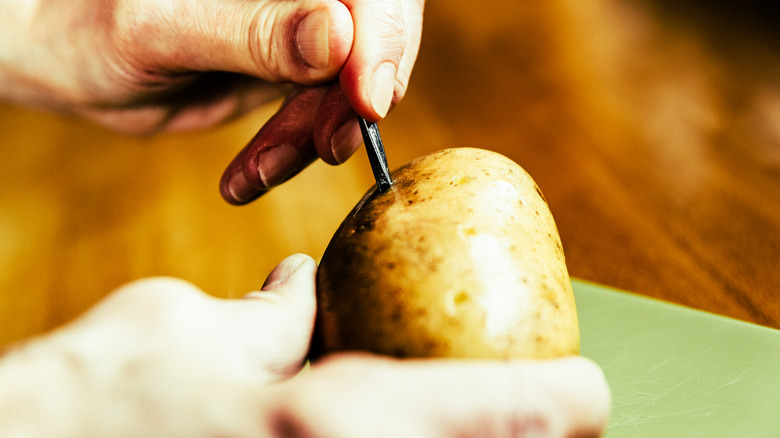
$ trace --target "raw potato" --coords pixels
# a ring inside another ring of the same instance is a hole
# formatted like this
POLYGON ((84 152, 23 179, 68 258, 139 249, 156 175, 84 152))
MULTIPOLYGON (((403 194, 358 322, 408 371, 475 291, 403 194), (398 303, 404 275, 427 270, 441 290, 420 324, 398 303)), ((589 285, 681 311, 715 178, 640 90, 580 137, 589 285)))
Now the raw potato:
POLYGON ((312 358, 334 351, 359 350, 400 357, 534 358, 549 358, 579 353, 579 332, 572 290, 557 229, 547 205, 537 185, 521 167, 502 155, 481 149, 461 148, 444 150, 415 160, 393 172, 394 187, 382 194, 371 189, 339 227, 323 256, 317 276, 318 313, 312 347, 312 358))

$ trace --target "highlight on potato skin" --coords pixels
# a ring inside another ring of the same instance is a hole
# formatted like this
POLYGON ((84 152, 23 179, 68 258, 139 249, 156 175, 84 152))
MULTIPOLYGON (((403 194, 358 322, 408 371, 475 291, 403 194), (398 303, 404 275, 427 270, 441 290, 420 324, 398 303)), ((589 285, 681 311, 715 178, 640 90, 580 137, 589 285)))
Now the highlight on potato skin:
POLYGON ((527 172, 505 156, 482 149, 456 148, 443 150, 414 160, 393 172, 394 186, 387 192, 377 193, 373 187, 343 221, 324 253, 317 275, 318 312, 311 352, 313 359, 330 352, 359 350, 399 357, 522 358, 548 358, 579 354, 579 331, 572 289, 557 228, 541 191, 527 172))

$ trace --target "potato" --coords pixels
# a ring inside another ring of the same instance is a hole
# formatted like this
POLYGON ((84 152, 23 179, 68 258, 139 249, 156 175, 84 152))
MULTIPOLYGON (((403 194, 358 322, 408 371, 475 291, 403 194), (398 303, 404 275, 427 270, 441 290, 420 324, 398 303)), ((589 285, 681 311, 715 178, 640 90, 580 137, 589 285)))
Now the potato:
POLYGON ((393 172, 394 187, 381 194, 372 188, 338 228, 322 258, 317 277, 318 313, 312 345, 312 358, 336 351, 365 351, 399 357, 517 358, 549 358, 579 353, 579 333, 574 298, 557 229, 543 195, 531 177, 516 163, 497 153, 470 147, 442 150, 415 160, 393 172))

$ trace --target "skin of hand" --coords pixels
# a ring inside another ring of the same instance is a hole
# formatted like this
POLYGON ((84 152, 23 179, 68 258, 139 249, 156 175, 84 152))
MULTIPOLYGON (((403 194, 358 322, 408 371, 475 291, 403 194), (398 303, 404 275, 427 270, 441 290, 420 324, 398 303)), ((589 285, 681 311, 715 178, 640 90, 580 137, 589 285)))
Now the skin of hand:
POLYGON ((0 98, 49 110, 73 113, 122 132, 141 134, 202 128, 236 117, 270 100, 286 94, 285 103, 228 167, 221 182, 221 195, 232 204, 245 204, 295 174, 319 156, 328 164, 338 164, 350 157, 362 142, 355 114, 377 122, 404 96, 420 44, 424 0, 0 0, 0 98))
POLYGON ((157 277, 125 285, 76 321, 52 333, 9 349, 0 360, 0 436, 39 437, 251 437, 257 436, 330 438, 373 437, 594 437, 602 433, 608 418, 610 395, 602 373, 594 363, 579 357, 545 361, 516 361, 398 360, 362 354, 334 355, 301 371, 306 356, 315 314, 314 290, 316 263, 309 257, 295 254, 281 263, 271 274, 262 289, 235 300, 214 299, 184 281, 157 277))

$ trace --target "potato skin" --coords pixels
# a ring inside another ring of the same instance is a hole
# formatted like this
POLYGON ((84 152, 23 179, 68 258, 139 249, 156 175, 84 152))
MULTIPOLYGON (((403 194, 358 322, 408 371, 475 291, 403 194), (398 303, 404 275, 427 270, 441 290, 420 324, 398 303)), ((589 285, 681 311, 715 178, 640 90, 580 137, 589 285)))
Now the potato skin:
POLYGON ((341 224, 323 255, 317 275, 318 310, 311 350, 312 359, 330 352, 358 350, 399 357, 518 358, 552 358, 579 353, 579 331, 573 294, 557 229, 548 207, 537 185, 521 167, 502 155, 481 149, 460 148, 443 150, 417 159, 393 172, 394 187, 382 194, 372 188, 341 224))

